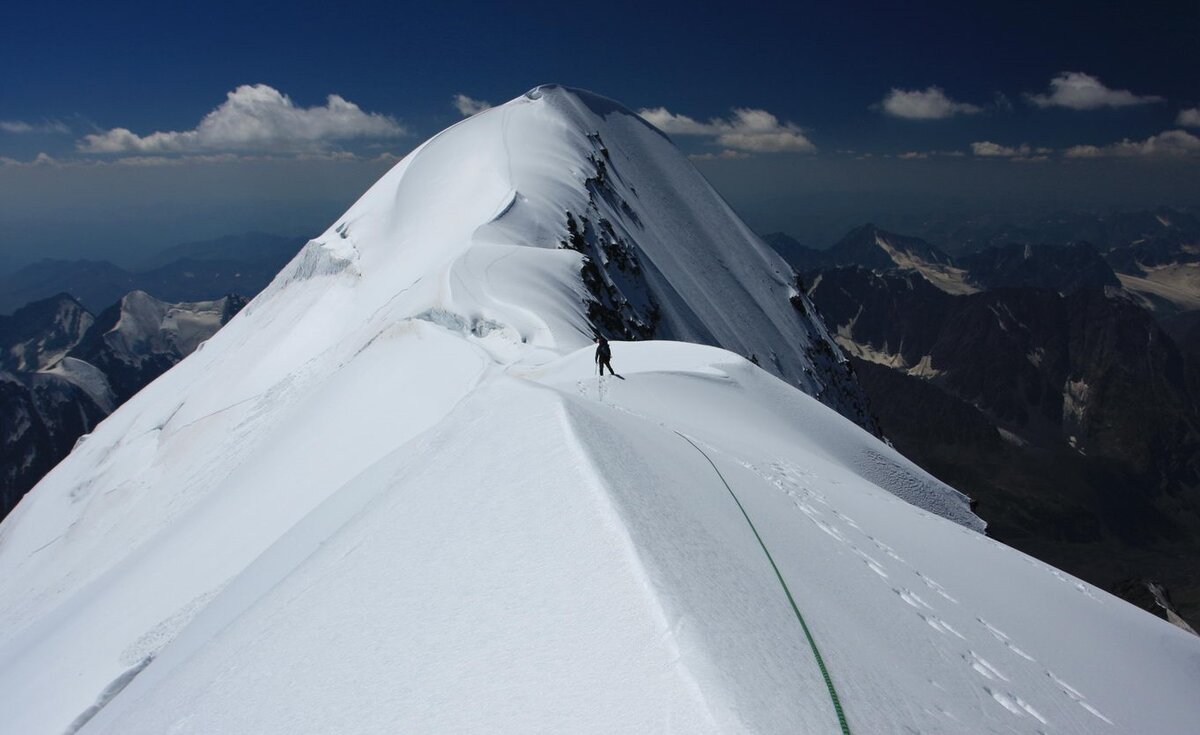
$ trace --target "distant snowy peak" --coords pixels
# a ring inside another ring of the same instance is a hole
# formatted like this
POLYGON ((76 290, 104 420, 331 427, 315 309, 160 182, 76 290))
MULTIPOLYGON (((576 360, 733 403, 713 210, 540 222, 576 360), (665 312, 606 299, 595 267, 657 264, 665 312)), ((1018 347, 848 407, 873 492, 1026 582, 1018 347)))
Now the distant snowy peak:
POLYGON ((885 231, 870 223, 851 231, 828 251, 826 259, 830 265, 857 265, 878 272, 897 270, 918 273, 935 286, 948 293, 972 293, 979 290, 971 281, 966 271, 956 265, 950 256, 920 238, 905 236, 885 231))
MULTIPOLYGON (((117 403, 127 400, 160 374, 190 354, 211 337, 245 305, 243 297, 232 295, 211 301, 170 303, 159 300, 142 291, 133 291, 100 314, 91 328, 69 355, 96 369, 109 385, 108 395, 117 403)), ((100 390, 95 373, 77 366, 61 365, 57 372, 95 397, 100 390)))
POLYGON ((168 353, 180 356, 190 354, 202 342, 210 337, 244 305, 244 299, 233 295, 210 301, 170 303, 157 299, 142 291, 133 291, 122 298, 120 302, 99 316, 94 337, 103 341, 113 355, 133 364, 137 364, 157 354, 168 353))
POLYGON ((851 231, 828 250, 828 258, 836 265, 851 264, 874 269, 883 269, 897 267, 909 260, 932 265, 948 265, 953 262, 949 256, 920 238, 906 236, 886 231, 872 224, 866 224, 851 231))
POLYGON ((426 313, 450 313, 467 325, 482 319, 513 330, 524 343, 564 352, 589 343, 594 332, 619 340, 672 339, 722 347, 742 355, 874 431, 863 395, 840 352, 799 287, 792 269, 751 231, 667 137, 629 109, 592 93, 548 84, 459 123, 420 146, 387 174, 323 235, 310 243, 251 308, 252 312, 289 289, 287 285, 330 274, 362 281, 357 300, 364 317, 403 319, 426 313), (423 293, 404 311, 392 300, 397 283, 423 293))
POLYGON ((65 294, 30 304, 11 316, 0 316, 0 424, 6 430, 0 433, 0 519, 70 450, 78 438, 89 432, 114 409, 197 348, 231 318, 245 302, 236 296, 198 303, 168 303, 134 291, 96 318, 75 299, 65 294))

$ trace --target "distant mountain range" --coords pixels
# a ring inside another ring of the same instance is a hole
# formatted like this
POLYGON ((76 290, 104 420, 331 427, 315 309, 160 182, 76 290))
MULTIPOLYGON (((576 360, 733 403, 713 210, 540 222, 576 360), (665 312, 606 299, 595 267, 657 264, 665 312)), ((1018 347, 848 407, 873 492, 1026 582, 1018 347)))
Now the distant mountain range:
POLYGON ((1160 241, 1193 240, 1200 231, 1200 218, 1195 211, 1166 207, 1152 209, 1124 211, 1057 210, 963 214, 947 212, 915 216, 888 217, 883 226, 892 231, 899 231, 926 240, 955 257, 992 247, 1032 243, 1064 244, 1077 241, 1089 242, 1102 252, 1160 241))
POLYGON ((0 433, 0 517, 6 514, 37 481, 70 451, 75 442, 132 395, 193 351, 220 328, 247 302, 235 294, 209 302, 167 303, 135 290, 96 317, 66 293, 27 305, 11 316, 0 316, 0 424, 6 428, 0 433))
POLYGON ((128 270, 106 261, 74 260, 42 260, 0 278, 0 443, 0 518, 87 433, 109 413, 208 339, 273 278, 304 244, 304 240, 261 233, 249 233, 170 247, 148 258, 140 269, 128 270))
POLYGON ((871 225, 857 228, 827 251, 816 251, 779 234, 765 237, 796 269, 831 331, 850 356, 886 435, 911 459, 973 497, 993 536, 1110 589, 1159 604, 1143 582, 1165 582, 1185 618, 1200 619, 1200 401, 1200 367, 1195 358, 1200 337, 1200 310, 1188 306, 1200 291, 1180 275, 1197 267, 1200 229, 1192 219, 1159 215, 1120 217, 1095 231, 1107 237, 1104 249, 1079 239, 1052 245, 1006 242, 954 256, 920 238, 899 235, 871 225), (1170 272, 1173 292, 1151 277, 1170 272))
POLYGON ((149 258, 137 269, 126 269, 107 261, 83 260, 43 260, 23 267, 0 278, 0 314, 8 314, 26 304, 62 293, 69 294, 89 310, 96 313, 108 307, 131 291, 141 290, 169 302, 197 301, 228 293, 256 295, 301 248, 306 240, 262 233, 249 233, 171 247, 149 258))
MULTIPOLYGON (((1105 245, 1074 239, 1050 244, 1012 241, 1021 233, 1054 235, 1054 227, 997 229, 987 238, 961 236, 947 248, 868 224, 854 229, 827 251, 810 248, 780 232, 764 237, 791 264, 841 346, 846 350, 886 435, 909 457, 977 500, 993 536, 1155 609, 1163 595, 1147 593, 1146 581, 1165 582, 1185 618, 1200 619, 1200 550, 1193 540, 1200 531, 1200 380, 1200 224, 1184 213, 1161 211, 1087 224, 1105 245), (962 243, 987 241, 988 246, 967 250, 962 243)), ((41 261, 0 280, 0 308, 24 305, 0 324, 0 518, 101 419, 217 331, 293 257, 301 240, 254 233, 170 247, 130 271, 103 261, 41 261)))

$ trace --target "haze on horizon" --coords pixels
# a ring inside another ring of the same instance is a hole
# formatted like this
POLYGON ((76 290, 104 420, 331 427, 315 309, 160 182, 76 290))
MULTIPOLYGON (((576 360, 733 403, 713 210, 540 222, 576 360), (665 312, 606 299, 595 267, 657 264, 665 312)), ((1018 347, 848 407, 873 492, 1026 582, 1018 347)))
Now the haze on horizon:
POLYGON ((105 258, 130 265, 168 245, 254 229, 305 237, 319 231, 412 147, 457 120, 549 81, 590 89, 626 104, 669 135, 758 232, 783 230, 823 247, 853 223, 904 215, 1061 209, 1128 209, 1200 205, 1200 79, 1191 57, 1200 22, 1200 8, 1018 3, 984 10, 937 2, 897 9, 882 3, 873 8, 700 8, 679 3, 650 10, 618 1, 589 21, 542 2, 511 9, 316 8, 266 3, 248 11, 223 2, 199 8, 18 7, 0 34, 0 226, 0 266, 48 257, 105 258))

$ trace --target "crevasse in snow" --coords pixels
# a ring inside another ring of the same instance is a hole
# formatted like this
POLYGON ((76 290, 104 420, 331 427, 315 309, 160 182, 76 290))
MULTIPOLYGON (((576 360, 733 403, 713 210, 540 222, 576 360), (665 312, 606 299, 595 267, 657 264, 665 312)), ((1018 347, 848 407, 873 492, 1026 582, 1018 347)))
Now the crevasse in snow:
POLYGON ((1073 578, 986 538, 963 496, 933 479, 848 419, 858 398, 820 321, 781 261, 756 239, 665 137, 610 100, 559 87, 543 87, 443 131, 400 162, 215 337, 109 417, 0 524, 0 704, 6 730, 23 733, 402 732, 837 732, 827 689, 783 586, 803 611, 854 732, 1190 732, 1199 713, 1196 698, 1198 639, 1073 578), (595 377, 589 340, 594 328, 647 341, 614 341, 614 363, 627 380, 595 377))

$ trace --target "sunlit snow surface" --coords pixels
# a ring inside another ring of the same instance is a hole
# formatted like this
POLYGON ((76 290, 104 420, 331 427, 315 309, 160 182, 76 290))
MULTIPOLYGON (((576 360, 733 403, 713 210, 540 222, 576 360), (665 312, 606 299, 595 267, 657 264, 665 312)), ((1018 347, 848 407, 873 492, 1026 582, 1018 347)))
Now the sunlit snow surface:
MULTIPOLYGON (((113 414, 0 525, 0 732, 22 733, 764 732, 836 732, 837 720, 807 641, 758 542, 712 465, 681 433, 707 453, 755 523, 814 634, 855 733, 1192 733, 1200 716, 1200 640, 1077 580, 985 538, 964 499, 834 412, 731 351, 679 342, 614 343, 614 363, 627 380, 594 376, 578 253, 558 249, 566 209, 582 206, 587 133, 599 130, 638 197, 643 253, 653 266, 671 335, 758 354, 806 339, 787 303, 788 278, 665 138, 602 99, 543 88, 445 131, 405 159, 212 340, 113 414)), ((802 353, 783 358, 782 378, 804 384, 802 353)))

